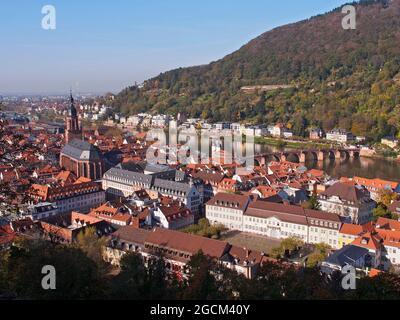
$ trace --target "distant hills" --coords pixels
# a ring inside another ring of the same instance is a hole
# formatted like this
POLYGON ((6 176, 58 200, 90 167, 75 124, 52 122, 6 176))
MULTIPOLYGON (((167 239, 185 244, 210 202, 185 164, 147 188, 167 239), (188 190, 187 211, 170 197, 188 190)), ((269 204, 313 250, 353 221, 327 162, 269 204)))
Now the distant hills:
POLYGON ((350 130, 355 134, 377 139, 386 135, 398 134, 400 130, 400 0, 370 0, 355 3, 357 15, 357 30, 343 30, 342 25, 343 14, 340 9, 296 23, 283 26, 262 34, 235 52, 218 61, 206 65, 173 70, 146 81, 142 87, 134 86, 127 88, 117 95, 114 104, 116 110, 128 114, 147 112, 175 114, 183 112, 192 117, 201 117, 214 121, 237 121, 264 124, 284 122, 299 135, 305 135, 308 127, 317 126, 327 130, 337 127, 350 130))

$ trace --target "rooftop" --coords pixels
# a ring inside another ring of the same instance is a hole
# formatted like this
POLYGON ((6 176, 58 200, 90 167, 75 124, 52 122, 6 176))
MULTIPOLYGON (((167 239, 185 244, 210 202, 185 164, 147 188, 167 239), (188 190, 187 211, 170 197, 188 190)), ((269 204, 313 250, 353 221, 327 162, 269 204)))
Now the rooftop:
POLYGON ((65 145, 61 152, 63 154, 77 160, 100 160, 102 159, 102 155, 100 150, 95 146, 85 141, 76 139, 65 145))

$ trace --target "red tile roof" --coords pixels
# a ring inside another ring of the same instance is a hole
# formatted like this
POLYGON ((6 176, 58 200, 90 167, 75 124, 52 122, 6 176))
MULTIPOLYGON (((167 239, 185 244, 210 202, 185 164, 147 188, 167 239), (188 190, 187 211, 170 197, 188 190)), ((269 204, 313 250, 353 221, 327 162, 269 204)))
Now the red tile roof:
POLYGON ((381 246, 380 242, 382 239, 379 234, 375 233, 368 232, 359 237, 352 242, 352 244, 361 247, 373 250, 379 250, 381 246))
POLYGON ((400 222, 396 220, 379 217, 375 225, 377 229, 386 229, 400 231, 400 222))
POLYGON ((359 225, 344 223, 341 228, 339 233, 346 234, 357 236, 362 234, 366 232, 370 232, 374 230, 374 226, 370 223, 362 225, 359 225))
POLYGON ((157 228, 151 232, 146 239, 146 244, 153 245, 168 249, 172 249, 192 255, 197 254, 201 250, 204 254, 214 258, 221 258, 229 249, 229 244, 226 242, 180 232, 166 229, 157 228))
POLYGON ((236 208, 243 211, 245 210, 250 198, 247 196, 233 194, 223 193, 218 193, 215 197, 210 200, 206 205, 215 206, 225 207, 236 208))

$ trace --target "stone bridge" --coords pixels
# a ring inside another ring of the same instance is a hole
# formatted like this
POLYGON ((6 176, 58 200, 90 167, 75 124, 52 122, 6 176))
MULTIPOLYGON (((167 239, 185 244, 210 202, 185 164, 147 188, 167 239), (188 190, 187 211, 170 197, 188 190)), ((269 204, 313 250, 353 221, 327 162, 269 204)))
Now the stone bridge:
POLYGON ((323 161, 326 159, 341 159, 356 158, 360 157, 360 149, 337 149, 333 148, 329 149, 321 149, 299 150, 270 153, 256 154, 255 159, 260 165, 264 165, 271 161, 288 161, 289 158, 297 160, 297 162, 301 163, 305 163, 307 158, 308 159, 312 158, 317 161, 323 161))

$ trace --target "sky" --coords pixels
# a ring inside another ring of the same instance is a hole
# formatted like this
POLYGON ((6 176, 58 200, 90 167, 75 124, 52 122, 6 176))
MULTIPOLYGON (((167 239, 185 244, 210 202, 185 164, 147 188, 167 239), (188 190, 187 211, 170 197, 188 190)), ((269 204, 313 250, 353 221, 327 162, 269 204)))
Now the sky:
POLYGON ((93 93, 118 92, 129 85, 142 82, 161 73, 175 68, 203 64, 217 60, 238 49, 252 39, 265 32, 281 25, 305 19, 318 14, 327 12, 349 1, 342 0, 150 0, 0 0, 0 95, 15 94, 55 94, 68 92, 70 87, 75 93, 93 93), (42 29, 42 7, 51 4, 56 10, 56 30, 46 30, 42 29))

